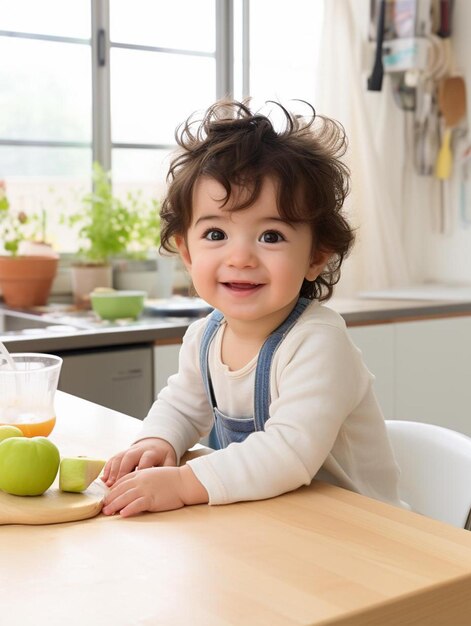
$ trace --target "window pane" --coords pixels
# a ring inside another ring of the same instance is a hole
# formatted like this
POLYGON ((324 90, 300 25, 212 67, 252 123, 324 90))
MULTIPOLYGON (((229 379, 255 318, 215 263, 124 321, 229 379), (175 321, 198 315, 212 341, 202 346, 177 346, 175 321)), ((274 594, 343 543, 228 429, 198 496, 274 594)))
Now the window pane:
POLYGON ((117 49, 111 49, 111 78, 112 136, 113 142, 174 144, 174 129, 190 114, 195 110, 207 107, 215 98, 215 62, 213 58, 199 57, 117 49))
POLYGON ((5 30, 41 34, 85 38, 90 38, 91 29, 90 18, 91 0, 0 0, 0 29, 5 30))
POLYGON ((110 37, 113 42, 127 43, 210 52, 215 52, 215 0, 152 0, 110 0, 110 37))
POLYGON ((322 24, 323 0, 291 0, 288 11, 285 0, 257 0, 250 3, 250 94, 256 99, 262 101, 269 99, 281 100, 285 102, 290 99, 303 99, 315 104, 314 79, 318 53, 318 46, 322 24), (271 27, 267 28, 267 16, 271 27))
POLYGON ((0 64, 0 139, 10 139, 91 141, 91 75, 90 46, 83 45, 5 38, 0 38, 0 58, 8 61, 0 64))
POLYGON ((91 148, 56 148, 38 147, 6 146, 0 145, 0 179, 10 176, 63 176, 90 175, 91 171, 92 155, 91 148))
POLYGON ((63 217, 79 209, 83 195, 91 190, 90 175, 90 164, 83 170, 84 174, 80 176, 64 176, 44 175, 23 177, 19 176, 6 177, 6 191, 13 211, 24 211, 27 215, 44 211, 46 216, 45 227, 45 238, 57 252, 77 252, 77 237, 76 232, 63 222, 63 217))
POLYGON ((165 179, 169 164, 169 156, 172 151, 162 150, 136 149, 114 149, 112 152, 112 163, 113 183, 147 184, 151 183, 153 187, 163 191, 165 188, 165 179))

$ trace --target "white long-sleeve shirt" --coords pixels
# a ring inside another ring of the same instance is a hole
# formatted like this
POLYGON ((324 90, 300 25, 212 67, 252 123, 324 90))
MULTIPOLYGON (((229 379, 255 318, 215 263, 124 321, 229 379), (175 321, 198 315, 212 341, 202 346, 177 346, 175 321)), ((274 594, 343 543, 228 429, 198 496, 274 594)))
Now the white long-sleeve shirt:
MULTIPOLYGON (((336 312, 314 301, 307 308, 283 341, 273 357, 270 379, 271 403, 265 430, 250 434, 244 442, 231 444, 226 448, 190 461, 189 465, 208 493, 210 504, 223 504, 238 501, 263 499, 279 495, 309 483, 315 477, 354 491, 400 506, 401 502, 398 495, 398 470, 387 435, 384 419, 372 389, 373 377, 367 369, 358 350, 348 336, 344 320, 336 312)), ((174 447, 178 458, 210 431, 213 424, 213 414, 206 395, 199 366, 199 348, 206 320, 202 319, 191 324, 185 335, 180 354, 178 373, 171 377, 146 417, 138 440, 148 437, 161 437, 174 447)), ((218 407, 225 414, 232 417, 252 417, 255 370, 257 357, 237 371, 231 371, 221 360, 221 344, 225 326, 223 322, 210 348, 209 361, 212 382, 218 407)))

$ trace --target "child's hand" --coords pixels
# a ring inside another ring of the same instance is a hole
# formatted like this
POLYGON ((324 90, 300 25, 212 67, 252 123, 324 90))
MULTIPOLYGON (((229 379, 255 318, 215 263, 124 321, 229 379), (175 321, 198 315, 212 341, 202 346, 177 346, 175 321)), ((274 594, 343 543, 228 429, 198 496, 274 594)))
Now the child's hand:
POLYGON ((176 466, 176 455, 174 449, 167 441, 157 438, 148 438, 140 441, 133 445, 128 449, 117 454, 109 459, 105 466, 103 473, 102 480, 109 488, 118 480, 135 469, 142 469, 151 468, 157 466, 176 466))
POLYGON ((189 504, 208 502, 208 495, 206 491, 188 466, 182 467, 163 467, 143 469, 127 475, 118 480, 110 490, 105 499, 103 513, 107 515, 112 515, 118 511, 122 517, 132 516, 145 511, 153 512, 173 510, 189 504))

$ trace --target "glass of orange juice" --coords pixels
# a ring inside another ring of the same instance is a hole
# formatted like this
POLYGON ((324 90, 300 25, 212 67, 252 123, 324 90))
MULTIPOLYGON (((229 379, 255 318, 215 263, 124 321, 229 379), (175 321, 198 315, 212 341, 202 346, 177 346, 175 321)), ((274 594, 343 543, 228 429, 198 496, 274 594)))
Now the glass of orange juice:
POLYGON ((62 359, 54 355, 35 353, 11 353, 14 367, 7 360, 4 356, 0 355, 0 424, 7 424, 16 426, 21 429, 24 435, 28 437, 41 436, 48 436, 54 428, 55 420, 54 398, 62 365, 62 359))

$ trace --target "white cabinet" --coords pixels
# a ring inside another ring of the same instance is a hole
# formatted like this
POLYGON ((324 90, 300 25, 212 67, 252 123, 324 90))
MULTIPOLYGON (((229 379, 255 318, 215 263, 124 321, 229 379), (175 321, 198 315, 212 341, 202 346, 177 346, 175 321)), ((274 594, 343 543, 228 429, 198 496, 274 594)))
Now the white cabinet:
POLYGON ((361 350, 363 358, 368 368, 375 375, 374 388, 375 392, 386 419, 393 419, 395 412, 394 365, 394 324, 380 324, 376 325, 354 327, 349 329, 349 333, 356 346, 361 350))
POLYGON ((386 418, 429 422, 450 428, 471 436, 471 317, 450 317, 446 318, 354 327, 348 329, 353 341, 362 351, 366 364, 376 377, 375 386, 376 393, 386 418))
POLYGON ((471 317, 457 317, 424 321, 404 322, 396 325, 396 418, 424 421, 448 427, 471 436, 471 317))
POLYGON ((170 376, 178 371, 178 362, 181 342, 173 342, 165 343, 163 342, 158 344, 154 345, 154 399, 156 399, 161 389, 166 386, 168 378, 170 376))
POLYGON ((150 346, 146 345, 126 346, 104 349, 56 352, 63 360, 58 389, 137 418, 142 419, 146 416, 153 401, 152 388, 152 351, 150 346))

